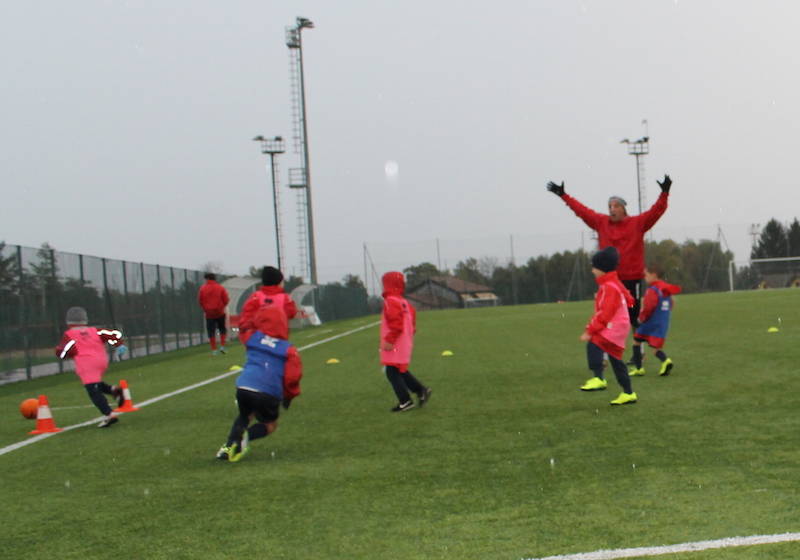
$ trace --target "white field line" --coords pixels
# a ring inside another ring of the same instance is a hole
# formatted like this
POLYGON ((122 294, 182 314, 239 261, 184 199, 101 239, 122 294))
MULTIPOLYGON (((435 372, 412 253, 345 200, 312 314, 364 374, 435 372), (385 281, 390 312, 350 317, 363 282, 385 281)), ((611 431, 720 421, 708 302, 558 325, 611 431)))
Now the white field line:
POLYGON ((537 558, 529 558, 524 560, 612 560, 626 558, 663 555, 715 549, 778 543, 800 541, 800 533, 784 533, 771 535, 758 535, 746 537, 734 537, 715 540, 701 541, 671 545, 595 551, 593 552, 560 555, 537 558))
MULTIPOLYGON (((214 377, 150 399, 134 404, 140 408, 180 394, 215 382, 239 373, 241 369, 236 369, 214 377)), ((15 450, 58 434, 59 432, 53 432, 36 435, 23 441, 0 448, 0 456, 15 450)), ((298 351, 303 351, 311 348, 349 335, 374 326, 379 325, 379 320, 360 327, 339 334, 298 348, 298 351)), ((94 419, 62 428, 62 432, 95 424, 104 418, 101 416, 94 419)))

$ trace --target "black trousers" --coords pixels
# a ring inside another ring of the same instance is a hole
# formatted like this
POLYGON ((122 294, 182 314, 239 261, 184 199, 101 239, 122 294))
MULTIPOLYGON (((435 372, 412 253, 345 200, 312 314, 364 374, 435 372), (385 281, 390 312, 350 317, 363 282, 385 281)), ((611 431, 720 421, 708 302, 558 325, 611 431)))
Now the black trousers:
POLYGON ((237 388, 236 395, 236 400, 239 410, 239 414, 234 421, 229 434, 228 441, 228 445, 240 441, 244 433, 249 427, 251 414, 259 423, 269 423, 278 420, 281 401, 282 400, 266 393, 237 388))
POLYGON ((411 400, 409 390, 418 395, 422 393, 424 387, 420 381, 409 371, 402 373, 394 366, 388 365, 384 367, 386 376, 392 387, 398 399, 398 403, 405 403, 411 400))
MULTIPOLYGON (((608 359, 611 365, 618 383, 622 388, 624 392, 629 394, 633 392, 631 382, 626 364, 622 361, 608 354, 608 359)), ((587 358, 589 369, 598 377, 603 378, 603 361, 604 351, 598 346, 591 342, 587 342, 587 358)))
POLYGON ((113 395, 112 387, 103 381, 96 383, 91 383, 84 385, 85 388, 92 402, 98 409, 101 413, 107 416, 112 412, 111 408, 104 394, 113 395))
POLYGON ((223 316, 216 318, 211 319, 206 317, 206 326, 209 340, 215 336, 215 331, 218 330, 221 335, 226 335, 226 317, 224 314, 223 316))
POLYGON ((635 330, 639 325, 638 316, 639 318, 641 299, 641 290, 642 280, 625 280, 621 282, 626 288, 634 299, 634 306, 629 308, 628 308, 631 325, 635 330))

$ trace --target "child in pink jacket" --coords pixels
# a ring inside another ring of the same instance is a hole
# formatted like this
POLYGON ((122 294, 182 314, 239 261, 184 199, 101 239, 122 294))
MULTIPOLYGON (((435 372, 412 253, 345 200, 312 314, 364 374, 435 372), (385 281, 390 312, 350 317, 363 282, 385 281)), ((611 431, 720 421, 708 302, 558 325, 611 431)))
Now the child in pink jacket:
POLYGON ((595 374, 580 389, 586 391, 606 390, 607 382, 603 376, 603 354, 607 354, 618 383, 624 389, 617 398, 611 401, 612 405, 631 404, 637 402, 637 395, 633 391, 627 367, 622 359, 626 341, 631 325, 628 310, 634 303, 632 296, 620 281, 616 271, 620 256, 614 247, 608 247, 592 255, 592 272, 598 285, 598 290, 595 297, 595 311, 579 340, 587 342, 587 356, 589 369, 595 374))
POLYGON ((97 427, 106 428, 118 421, 117 415, 113 414, 104 394, 115 396, 120 407, 123 403, 124 397, 122 389, 116 385, 110 386, 101 380, 110 362, 106 350, 106 343, 116 348, 116 353, 120 356, 128 350, 122 342, 121 331, 110 329, 100 329, 88 326, 88 318, 86 310, 81 307, 73 307, 67 310, 66 317, 67 329, 54 353, 61 359, 74 359, 75 371, 81 380, 92 402, 105 417, 97 427))
POLYGON ((415 329, 415 308, 404 298, 405 280, 402 273, 394 271, 385 273, 382 278, 384 303, 381 321, 380 335, 381 339, 380 352, 381 361, 386 375, 398 399, 398 404, 390 410, 396 412, 408 411, 416 406, 409 394, 409 390, 417 394, 420 407, 424 406, 431 394, 431 389, 423 385, 408 369, 411 359, 415 329))

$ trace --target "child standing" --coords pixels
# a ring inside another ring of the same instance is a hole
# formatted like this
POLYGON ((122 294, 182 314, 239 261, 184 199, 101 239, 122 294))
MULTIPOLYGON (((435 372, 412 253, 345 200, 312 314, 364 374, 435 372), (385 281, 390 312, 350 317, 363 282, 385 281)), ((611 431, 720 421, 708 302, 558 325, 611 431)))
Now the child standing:
POLYGON ((659 375, 664 376, 668 375, 673 367, 673 362, 663 351, 665 340, 669 327, 671 312, 673 306, 672 295, 680 293, 682 290, 680 286, 667 283, 663 280, 664 270, 662 266, 655 263, 650 263, 645 270, 645 281, 648 287, 645 293, 643 309, 639 317, 640 325, 634 333, 633 354, 634 366, 629 373, 632 377, 646 374, 643 366, 642 343, 646 342, 654 351, 654 355, 662 362, 659 375))
POLYGON ((595 374, 580 389, 586 391, 606 390, 607 382, 603 376, 603 353, 607 354, 617 380, 623 391, 617 398, 611 401, 612 405, 631 404, 637 402, 637 395, 633 390, 626 365, 622 360, 626 338, 630 329, 630 321, 628 310, 634 303, 631 295, 620 281, 616 271, 620 255, 614 247, 608 247, 592 255, 592 272, 599 287, 595 297, 595 311, 579 340, 587 342, 587 356, 589 369, 595 374))
POLYGON ((415 308, 404 298, 405 280, 402 273, 394 271, 385 273, 382 278, 384 303, 382 314, 380 335, 381 339, 380 352, 381 361, 386 375, 398 399, 398 404, 390 410, 394 412, 400 412, 412 409, 415 405, 409 394, 409 390, 417 394, 420 407, 424 406, 431 394, 431 389, 425 386, 408 370, 413 348, 413 339, 415 332, 415 308))
POLYGON ((255 328, 254 323, 254 318, 258 310, 267 306, 275 306, 283 310, 288 320, 293 319, 298 313, 296 305, 289 295, 284 292, 284 277, 280 270, 271 266, 265 266, 262 270, 262 287, 251 295, 245 303, 241 311, 238 324, 240 341, 244 344, 249 338, 255 328))
POLYGON ((288 340, 288 321, 282 309, 273 305, 258 309, 253 320, 255 328, 245 342, 247 362, 236 381, 236 397, 239 413, 233 423, 226 443, 218 450, 216 458, 236 463, 249 452, 249 442, 269 435, 277 429, 280 405, 288 409, 293 398, 300 394, 300 380, 302 376, 302 363, 295 347, 288 340), (250 426, 253 417, 257 422, 250 426))
POLYGON ((209 343, 212 351, 212 355, 217 355, 216 331, 220 332, 220 343, 219 350, 222 354, 226 353, 225 347, 227 334, 226 325, 226 307, 229 302, 229 296, 226 289, 222 285, 217 282, 215 273, 207 272, 204 276, 206 282, 200 289, 198 293, 198 302, 204 312, 209 343))
POLYGON ((116 348, 117 355, 122 356, 128 349, 123 343, 121 331, 112 329, 100 329, 88 326, 88 315, 83 307, 70 307, 66 313, 67 329, 55 351, 59 359, 73 358, 75 365, 75 371, 81 380, 92 402, 105 417, 97 427, 106 428, 118 421, 118 417, 113 414, 104 394, 116 397, 119 406, 123 405, 124 397, 122 389, 116 385, 110 386, 101 379, 107 369, 109 360, 105 345, 107 343, 116 348))

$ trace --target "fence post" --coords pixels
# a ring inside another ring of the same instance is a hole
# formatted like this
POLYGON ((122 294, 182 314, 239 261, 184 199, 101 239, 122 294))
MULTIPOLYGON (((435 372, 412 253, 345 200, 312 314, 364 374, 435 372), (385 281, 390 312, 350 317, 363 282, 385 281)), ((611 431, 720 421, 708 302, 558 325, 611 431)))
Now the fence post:
MULTIPOLYGON (((53 327, 53 331, 55 336, 54 340, 59 340, 60 338, 59 325, 60 319, 63 315, 63 311, 62 300, 60 296, 60 290, 56 289, 58 282, 56 270, 55 251, 54 249, 50 249, 50 262, 52 274, 52 285, 55 302, 53 306, 55 318, 53 327)), ((63 373, 63 360, 57 360, 59 373, 63 373)))
POLYGON ((180 321, 177 313, 175 281, 174 268, 170 266, 170 278, 172 291, 171 300, 171 304, 173 319, 175 323, 176 349, 180 349, 180 321))
POLYGON ((157 303, 159 323, 159 330, 162 352, 167 352, 163 311, 163 298, 160 273, 160 265, 156 264, 157 280, 156 286, 157 290, 157 303))
MULTIPOLYGON (((122 260, 123 291, 126 308, 126 316, 130 317, 130 304, 127 279, 127 261, 122 260)), ((135 358, 132 338, 128 342, 128 352, 129 350, 128 358, 135 358)), ((123 332, 123 336, 127 336, 124 330, 123 332)), ((127 325, 125 328, 127 329, 127 325)))
MULTIPOLYGON (((149 312, 143 319, 145 335, 145 351, 146 355, 150 355, 149 334, 149 312)), ((146 302, 147 295, 147 291, 146 287, 144 269, 144 263, 140 261, 140 274, 142 285, 142 289, 143 301, 146 302)))
POLYGON ((189 334, 189 345, 190 347, 194 345, 194 337, 195 333, 193 325, 194 325, 193 316, 192 294, 189 289, 189 282, 188 269, 184 269, 184 286, 186 294, 184 304, 186 307, 187 317, 187 330, 189 334))
POLYGON ((19 290, 19 311, 20 331, 22 335, 23 346, 25 359, 26 377, 29 381, 32 377, 32 367, 30 351, 30 345, 26 313, 26 302, 24 286, 24 274, 22 260, 22 247, 17 245, 16 257, 19 276, 18 280, 19 290))

